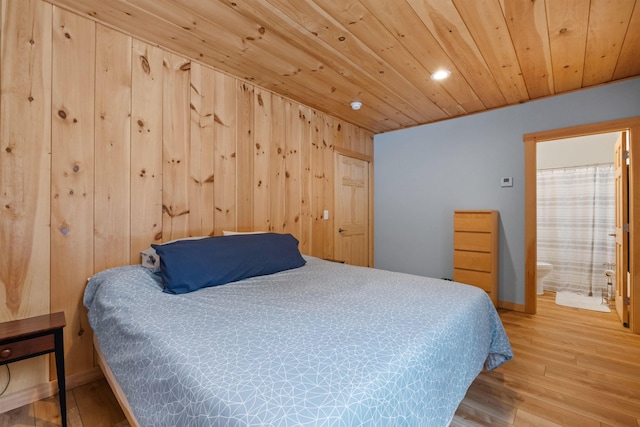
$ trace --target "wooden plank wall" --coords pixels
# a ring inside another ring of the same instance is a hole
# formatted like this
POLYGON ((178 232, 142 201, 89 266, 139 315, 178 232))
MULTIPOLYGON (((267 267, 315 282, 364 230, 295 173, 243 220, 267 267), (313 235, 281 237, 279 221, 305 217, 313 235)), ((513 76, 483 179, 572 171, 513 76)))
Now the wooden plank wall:
MULTIPOLYGON (((373 157, 373 134, 164 49, 149 44, 39 0, 1 0, 0 133, 0 322, 63 310, 67 319, 65 334, 66 366, 68 375, 80 374, 94 368, 91 332, 81 300, 87 278, 102 269, 139 261, 139 252, 154 243, 195 235, 221 235, 223 230, 267 230, 290 233, 299 239, 302 253, 333 258, 333 147, 339 147, 373 157), (331 212, 330 220, 321 219, 325 208, 331 212)), ((7 395, 49 381, 46 359, 17 363, 7 395)))
MULTIPOLYGON (((0 137, 0 320, 8 320, 49 313, 50 308, 51 258, 50 214, 52 210, 51 187, 51 98, 52 8, 40 2, 28 2, 8 5, 3 0, 0 14, 0 137)), ((12 382, 6 393, 26 388, 36 383, 48 380, 48 365, 43 357, 11 364, 12 382)), ((9 378, 2 369, 0 384, 6 384, 9 378)))

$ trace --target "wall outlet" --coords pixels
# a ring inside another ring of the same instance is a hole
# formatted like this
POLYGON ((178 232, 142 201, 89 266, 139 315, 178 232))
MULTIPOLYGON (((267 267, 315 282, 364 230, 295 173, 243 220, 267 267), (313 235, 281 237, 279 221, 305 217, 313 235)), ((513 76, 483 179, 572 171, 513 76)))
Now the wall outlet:
POLYGON ((501 187, 513 187, 513 177, 502 177, 501 180, 501 187))

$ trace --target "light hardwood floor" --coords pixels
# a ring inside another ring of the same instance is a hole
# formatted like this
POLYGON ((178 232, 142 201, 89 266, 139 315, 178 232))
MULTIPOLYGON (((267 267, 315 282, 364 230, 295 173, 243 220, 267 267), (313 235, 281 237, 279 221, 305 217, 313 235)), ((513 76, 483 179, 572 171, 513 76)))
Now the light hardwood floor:
MULTIPOLYGON (((67 391, 67 409, 68 427, 130 427, 111 390, 105 379, 102 379, 67 391)), ((57 394, 49 398, 13 410, 0 415, 0 427, 50 427, 61 426, 61 421, 57 394)))
POLYGON ((602 426, 640 426, 640 335, 633 334, 621 325, 615 312, 603 313, 559 306, 554 303, 555 293, 547 292, 538 299, 538 314, 532 315, 501 310, 500 315, 512 345, 515 358, 494 371, 483 373, 474 381, 456 414, 452 426, 577 426, 581 427, 602 426))
MULTIPOLYGON (((554 305, 554 293, 546 293, 538 299, 538 314, 533 315, 501 310, 500 315, 513 347, 515 358, 493 372, 483 373, 474 381, 456 414, 452 426, 577 426, 581 427, 640 426, 640 335, 634 335, 620 325, 615 313, 603 313, 563 307, 554 305)), ((129 427, 106 382, 100 380, 68 392, 69 427, 129 427)), ((0 426, 25 427, 52 427, 61 425, 56 396, 0 415, 0 426)))

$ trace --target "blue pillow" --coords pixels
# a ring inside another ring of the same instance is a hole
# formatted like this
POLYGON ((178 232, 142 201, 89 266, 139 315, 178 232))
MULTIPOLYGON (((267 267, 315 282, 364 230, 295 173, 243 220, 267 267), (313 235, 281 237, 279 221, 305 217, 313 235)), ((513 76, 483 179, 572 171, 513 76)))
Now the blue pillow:
POLYGON ((161 245, 151 244, 160 258, 160 271, 164 284, 164 292, 175 294, 188 293, 204 287, 216 286, 256 276, 266 275, 303 266, 305 262, 298 249, 298 241, 290 234, 262 233, 264 234, 254 234, 212 237, 195 240, 183 240, 161 245))

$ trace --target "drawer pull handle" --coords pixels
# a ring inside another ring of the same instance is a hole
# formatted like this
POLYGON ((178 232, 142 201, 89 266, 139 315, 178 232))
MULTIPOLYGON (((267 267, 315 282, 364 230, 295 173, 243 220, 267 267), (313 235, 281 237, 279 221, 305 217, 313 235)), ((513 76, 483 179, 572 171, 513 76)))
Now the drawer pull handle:
POLYGON ((10 357, 12 353, 12 351, 10 348, 6 348, 0 351, 0 358, 2 359, 6 359, 10 357))

